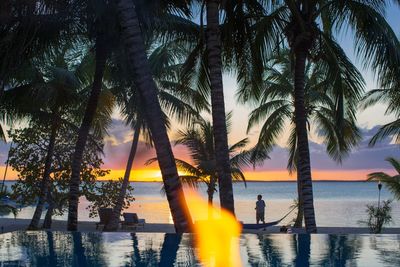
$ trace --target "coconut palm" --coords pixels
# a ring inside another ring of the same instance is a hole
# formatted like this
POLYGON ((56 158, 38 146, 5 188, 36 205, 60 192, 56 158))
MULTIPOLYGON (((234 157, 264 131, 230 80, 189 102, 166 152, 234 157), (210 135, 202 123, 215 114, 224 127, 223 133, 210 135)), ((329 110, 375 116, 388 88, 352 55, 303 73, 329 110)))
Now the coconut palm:
MULTIPOLYGON (((20 114, 24 114, 30 121, 44 125, 50 125, 50 130, 46 157, 38 202, 32 219, 28 229, 37 229, 45 202, 49 198, 48 193, 50 185, 50 176, 56 139, 59 128, 63 125, 77 131, 76 123, 82 118, 82 99, 87 98, 87 87, 90 82, 86 77, 90 77, 92 56, 90 53, 84 57, 79 65, 71 68, 66 60, 66 54, 70 49, 61 49, 61 51, 53 50, 49 55, 45 61, 37 62, 33 63, 31 68, 26 70, 28 74, 23 80, 18 81, 18 86, 8 89, 3 95, 3 105, 10 105, 9 111, 11 109, 20 114), (40 65, 42 69, 36 69, 33 65, 40 65), (16 107, 14 103, 20 103, 16 107)), ((102 118, 109 116, 113 105, 112 101, 108 101, 98 110, 94 124, 98 134, 104 131, 103 129, 107 126, 107 119, 102 118)), ((110 97, 109 94, 103 92, 100 98, 110 97)))
MULTIPOLYGON (((199 110, 208 109, 208 103, 201 94, 194 89, 182 86, 178 84, 179 78, 180 63, 176 60, 183 57, 179 54, 186 52, 173 44, 166 43, 155 48, 148 57, 158 90, 158 96, 165 118, 166 127, 169 128, 169 118, 173 118, 182 123, 188 124, 194 119, 199 118, 199 110)), ((128 74, 121 70, 127 63, 122 52, 121 58, 121 62, 118 62, 119 68, 115 69, 116 73, 112 76, 115 78, 116 95, 119 100, 127 124, 131 125, 134 133, 119 197, 114 209, 113 215, 110 221, 104 228, 109 231, 117 230, 120 216, 124 201, 132 167, 141 134, 150 145, 152 144, 148 120, 146 118, 143 104, 137 90, 130 80, 128 74), (126 83, 130 84, 132 92, 128 95, 125 90, 126 83)))
MULTIPOLYGON (((277 46, 289 46, 291 54, 294 76, 294 99, 296 132, 298 148, 298 156, 297 169, 303 201, 306 228, 308 232, 317 232, 316 228, 313 198, 310 157, 308 142, 307 119, 307 111, 305 105, 305 93, 304 89, 305 83, 306 61, 318 61, 322 58, 329 63, 324 67, 332 69, 328 72, 335 75, 331 79, 332 83, 342 79, 346 74, 347 70, 343 68, 338 68, 340 62, 348 61, 341 47, 336 43, 333 32, 338 32, 342 29, 351 29, 354 34, 357 55, 368 66, 372 66, 380 81, 387 83, 396 79, 394 70, 400 61, 399 41, 393 31, 384 18, 384 10, 388 1, 328 1, 324 0, 318 1, 288 0, 284 1, 274 1, 265 5, 266 14, 253 25, 257 32, 253 41, 260 55, 264 58, 277 51, 277 46)), ((357 93, 342 88, 338 93, 336 113, 340 116, 344 109, 343 97, 347 94, 357 93)), ((242 80, 251 81, 250 77, 242 80)), ((344 124, 338 124, 340 128, 344 124)))
MULTIPOLYGON (((207 188, 208 202, 212 205, 214 192, 215 192, 219 174, 217 170, 216 155, 214 141, 213 127, 211 122, 201 119, 193 124, 189 129, 178 132, 178 135, 174 145, 185 145, 189 150, 193 164, 181 159, 175 159, 177 165, 180 171, 184 172, 186 174, 180 176, 181 182, 192 187, 197 187, 199 183, 204 183, 207 188)), ((248 145, 249 140, 246 138, 241 140, 229 147, 230 159, 230 163, 232 172, 232 176, 235 181, 241 181, 246 182, 242 169, 246 166, 250 166, 252 164, 250 160, 251 153, 243 149, 248 145)), ((146 164, 150 164, 158 159, 154 158, 149 160, 148 160, 146 164)), ((227 124, 230 125, 230 114, 227 118, 227 124)))
MULTIPOLYGON (((346 108, 340 121, 343 127, 337 127, 338 119, 336 112, 337 87, 345 88, 349 84, 353 84, 355 88, 349 90, 363 92, 363 79, 355 69, 354 84, 345 79, 340 83, 332 83, 329 79, 330 75, 320 68, 321 64, 316 65, 309 62, 306 67, 305 84, 304 88, 305 94, 305 104, 307 124, 317 127, 316 135, 325 143, 328 155, 337 162, 341 163, 343 159, 360 140, 361 136, 356 124, 354 115, 359 94, 345 96, 346 108)), ((250 96, 257 100, 257 106, 250 114, 248 131, 262 122, 256 151, 266 151, 270 152, 289 124, 290 131, 287 143, 289 154, 287 168, 290 173, 296 170, 298 158, 298 139, 294 123, 295 119, 294 105, 293 74, 288 50, 285 50, 271 59, 264 72, 264 90, 260 92, 260 96, 250 96)), ((298 195, 299 200, 298 217, 295 224, 296 227, 301 227, 302 217, 302 201, 301 190, 298 195)), ((239 95, 250 97, 249 93, 239 91, 239 95)), ((246 90, 246 87, 240 89, 246 90)))
POLYGON ((103 82, 107 61, 112 51, 116 44, 116 39, 115 32, 117 32, 117 24, 115 15, 115 10, 113 2, 102 0, 88 1, 86 6, 81 10, 88 21, 86 26, 87 32, 89 36, 94 36, 95 62, 95 71, 94 71, 92 87, 80 126, 74 154, 72 158, 69 200, 68 222, 67 227, 69 231, 77 231, 78 208, 79 198, 80 173, 83 155, 86 143, 89 135, 99 102, 99 97, 103 88, 103 82))
POLYGON ((397 158, 389 157, 385 160, 390 163, 395 170, 397 174, 393 175, 393 176, 384 172, 376 172, 368 174, 368 181, 373 180, 382 182, 392 193, 396 199, 400 200, 400 162, 397 158))
MULTIPOLYGON (((17 1, 3 0, 0 5, 0 94, 12 87, 15 79, 25 75, 25 71, 31 68, 30 64, 32 59, 40 56, 50 49, 62 45, 67 36, 73 35, 77 33, 79 27, 70 27, 74 24, 77 24, 78 20, 71 16, 80 4, 79 1, 64 0, 58 1, 17 1)), ((7 124, 11 124, 20 118, 15 118, 14 114, 5 110, 1 110, 1 122, 7 124)), ((0 139, 5 141, 5 133, 0 125, 0 139)), ((20 103, 14 103, 15 106, 20 103)))
MULTIPOLYGON (((247 72, 252 68, 242 68, 238 72, 238 60, 246 61, 248 53, 244 53, 248 45, 248 39, 253 32, 249 30, 251 26, 247 19, 255 14, 262 15, 262 5, 256 1, 230 1, 209 0, 196 2, 202 4, 197 8, 200 12, 200 21, 197 25, 191 20, 175 20, 171 31, 165 27, 161 28, 177 39, 181 43, 188 46, 191 50, 182 69, 183 73, 181 83, 186 84, 192 84, 207 96, 211 98, 213 124, 215 128, 215 143, 217 154, 217 165, 221 174, 219 180, 221 206, 234 213, 234 202, 232 188, 232 180, 229 162, 229 154, 225 116, 224 98, 222 76, 222 72, 226 70, 230 71, 235 70, 241 76, 240 71, 247 72), (206 27, 204 21, 204 16, 206 21, 206 27)), ((253 57, 255 63, 259 57, 253 57)))
POLYGON ((44 173, 43 174, 39 198, 34 214, 28 229, 37 229, 45 202, 49 186, 51 167, 57 133, 59 127, 62 119, 62 113, 65 113, 71 102, 78 99, 78 96, 75 94, 78 82, 74 79, 58 66, 48 68, 46 75, 34 67, 29 71, 33 72, 34 79, 29 81, 22 81, 21 85, 6 91, 3 96, 3 103, 7 102, 13 105, 15 103, 24 104, 19 108, 23 109, 21 112, 35 121, 42 121, 38 123, 48 124, 50 122, 51 128, 47 150, 47 155, 45 161, 44 173))
POLYGON ((229 161, 229 153, 227 131, 225 116, 225 109, 223 88, 222 73, 221 39, 220 34, 220 0, 207 0, 206 3, 207 38, 206 39, 207 59, 209 74, 211 93, 211 101, 213 125, 214 131, 213 130, 215 150, 216 167, 219 174, 218 179, 221 207, 224 208, 234 214, 234 204, 231 168, 229 161))
MULTIPOLYGON (((141 97, 147 119, 149 120, 149 127, 154 144, 161 171, 172 216, 175 226, 176 232, 184 232, 189 230, 191 220, 186 203, 184 200, 183 190, 180 181, 166 129, 165 122, 158 98, 156 85, 151 74, 151 68, 147 57, 138 17, 136 12, 134 2, 127 0, 119 0, 117 3, 118 16, 120 24, 122 28, 122 40, 127 53, 129 62, 131 67, 131 72, 135 78, 135 84, 141 97)), ((175 8, 168 3, 163 10, 169 10, 175 8)))

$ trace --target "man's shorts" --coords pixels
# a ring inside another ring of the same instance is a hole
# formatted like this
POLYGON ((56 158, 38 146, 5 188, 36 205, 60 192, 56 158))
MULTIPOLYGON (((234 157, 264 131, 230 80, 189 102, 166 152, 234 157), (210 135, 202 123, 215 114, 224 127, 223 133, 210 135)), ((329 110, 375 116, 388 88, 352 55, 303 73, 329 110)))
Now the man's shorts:
POLYGON ((256 220, 259 221, 264 221, 265 220, 264 217, 264 212, 263 212, 258 213, 257 211, 256 216, 256 220))

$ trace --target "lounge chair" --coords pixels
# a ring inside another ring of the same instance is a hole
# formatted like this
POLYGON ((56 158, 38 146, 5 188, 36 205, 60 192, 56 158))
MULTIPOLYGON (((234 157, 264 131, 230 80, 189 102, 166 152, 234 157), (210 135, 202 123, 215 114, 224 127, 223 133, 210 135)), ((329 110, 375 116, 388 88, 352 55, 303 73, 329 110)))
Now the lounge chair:
POLYGON ((96 223, 96 228, 97 230, 100 226, 104 228, 104 227, 110 220, 112 216, 113 210, 112 208, 100 208, 98 211, 99 216, 100 220, 100 222, 96 223))
POLYGON ((131 228, 136 229, 136 227, 142 227, 144 228, 145 223, 145 219, 139 219, 137 214, 135 213, 123 213, 124 221, 121 222, 121 227, 122 229, 131 228))

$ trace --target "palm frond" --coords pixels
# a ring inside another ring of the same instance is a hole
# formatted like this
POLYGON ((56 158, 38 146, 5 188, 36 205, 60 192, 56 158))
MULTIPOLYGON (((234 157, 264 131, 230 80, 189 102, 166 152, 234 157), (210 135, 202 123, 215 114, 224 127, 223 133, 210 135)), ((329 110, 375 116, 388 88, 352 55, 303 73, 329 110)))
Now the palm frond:
POLYGON ((394 121, 384 125, 380 127, 378 131, 372 138, 369 143, 370 146, 374 146, 378 141, 379 140, 381 140, 390 136, 394 136, 395 141, 398 145, 400 142, 400 119, 398 119, 394 121))

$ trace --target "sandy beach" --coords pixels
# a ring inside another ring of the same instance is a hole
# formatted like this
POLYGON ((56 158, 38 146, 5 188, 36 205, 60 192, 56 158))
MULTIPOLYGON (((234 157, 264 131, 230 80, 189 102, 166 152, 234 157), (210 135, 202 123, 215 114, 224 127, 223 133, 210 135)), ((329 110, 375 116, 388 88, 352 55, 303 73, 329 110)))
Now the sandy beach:
MULTIPOLYGON (((135 229, 120 229, 119 232, 137 232, 160 233, 173 233, 175 232, 173 224, 153 223, 146 223, 144 227, 138 227, 135 229)), ((0 218, 0 233, 5 233, 15 231, 27 230, 26 229, 30 221, 29 219, 20 219, 0 218)), ((370 233, 368 228, 360 227, 318 227, 318 234, 368 234, 370 233)), ((78 231, 83 232, 98 232, 102 229, 96 229, 96 223, 92 221, 81 221, 78 225, 78 231)), ((268 233, 280 233, 280 226, 273 226, 259 230, 255 230, 243 229, 242 233, 255 233, 259 234, 268 233)), ((60 220, 53 220, 52 231, 66 231, 67 222, 60 220)), ((381 234, 400 234, 400 228, 385 228, 381 234)), ((304 229, 295 229, 291 232, 296 233, 305 233, 304 229)))

